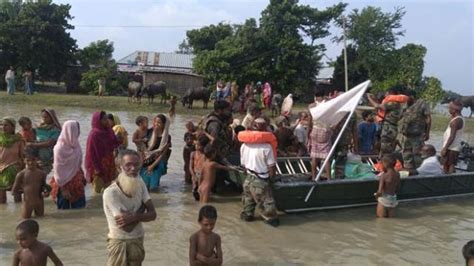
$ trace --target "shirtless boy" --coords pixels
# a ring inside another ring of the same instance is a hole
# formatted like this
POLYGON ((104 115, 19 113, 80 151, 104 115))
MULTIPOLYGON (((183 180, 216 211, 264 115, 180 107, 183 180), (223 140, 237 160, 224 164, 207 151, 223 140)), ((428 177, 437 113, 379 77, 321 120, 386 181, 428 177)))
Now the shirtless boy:
POLYGON ((172 96, 170 102, 169 117, 173 117, 175 116, 175 112, 176 108, 175 107, 177 102, 177 98, 176 96, 172 96))
POLYGON ((190 243, 189 258, 191 266, 204 265, 223 265, 223 256, 221 246, 221 239, 219 235, 213 232, 217 217, 217 213, 216 208, 210 205, 206 205, 201 208, 199 213, 198 221, 202 228, 190 237, 190 243))
POLYGON ((199 194, 198 189, 200 182, 202 174, 202 169, 205 157, 204 154, 204 147, 210 142, 209 138, 204 135, 200 135, 195 143, 195 151, 191 152, 189 170, 191 174, 192 179, 193 191, 193 195, 196 201, 199 201, 199 194))
POLYGON ((184 163, 185 181, 188 184, 192 184, 192 176, 190 170, 190 162, 191 154, 194 150, 195 149, 194 140, 194 136, 192 133, 186 132, 184 135, 185 146, 183 148, 183 159, 184 163))
POLYGON ((46 185, 46 174, 38 167, 37 160, 31 149, 27 149, 25 152, 25 162, 26 168, 18 173, 16 177, 15 182, 12 188, 12 192, 17 195, 23 192, 24 196, 22 204, 22 218, 26 219, 31 217, 34 210, 35 216, 39 217, 44 215, 44 205, 43 196, 49 196, 49 192, 43 190, 46 185))
POLYGON ((144 153, 146 150, 146 144, 148 140, 147 138, 148 130, 148 118, 143 116, 138 116, 135 121, 136 124, 138 128, 137 128, 133 134, 132 139, 135 144, 140 155, 141 155, 143 159, 144 153))
POLYGON ((39 226, 37 222, 31 219, 21 221, 16 228, 16 239, 21 248, 16 251, 14 255, 13 262, 13 266, 17 266, 21 264, 23 266, 46 266, 48 257, 53 261, 54 265, 59 266, 63 265, 61 261, 54 252, 50 246, 44 243, 37 240, 39 230, 39 226))
POLYGON ((216 170, 219 169, 230 171, 228 170, 233 170, 233 168, 220 164, 215 161, 216 157, 216 150, 212 144, 208 144, 204 149, 204 154, 205 158, 202 167, 201 177, 198 192, 199 190, 200 202, 202 204, 208 203, 209 199, 210 192, 214 185, 216 180, 216 170))
POLYGON ((389 218, 394 216, 395 207, 398 205, 396 193, 399 187, 400 183, 400 175, 394 168, 396 161, 392 155, 388 154, 382 158, 383 171, 385 172, 379 177, 379 186, 378 191, 374 195, 378 202, 376 212, 377 218, 389 218))

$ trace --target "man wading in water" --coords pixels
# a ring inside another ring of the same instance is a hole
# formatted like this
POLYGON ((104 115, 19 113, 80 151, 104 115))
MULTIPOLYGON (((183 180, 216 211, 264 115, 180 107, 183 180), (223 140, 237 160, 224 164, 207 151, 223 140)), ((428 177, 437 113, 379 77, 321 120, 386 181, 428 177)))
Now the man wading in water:
POLYGON ((114 266, 141 265, 145 257, 144 244, 143 246, 144 231, 142 223, 152 221, 156 219, 156 212, 146 187, 139 174, 141 163, 140 155, 135 151, 126 149, 122 151, 119 155, 121 171, 116 181, 105 190, 103 196, 103 208, 107 219, 109 230, 107 243, 108 255, 107 265, 114 266))

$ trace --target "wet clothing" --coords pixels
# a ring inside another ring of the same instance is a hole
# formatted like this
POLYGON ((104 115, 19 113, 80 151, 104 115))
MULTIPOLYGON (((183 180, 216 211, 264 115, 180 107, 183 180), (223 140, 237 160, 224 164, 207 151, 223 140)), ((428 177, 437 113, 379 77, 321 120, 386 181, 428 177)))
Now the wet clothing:
POLYGON ((50 184, 52 189, 51 191, 51 195, 53 199, 56 203, 58 209, 73 209, 84 208, 86 204, 85 195, 85 176, 81 168, 72 179, 66 184, 61 187, 56 183, 55 178, 51 178, 50 184), (68 190, 72 198, 67 199, 63 196, 62 192, 64 189, 68 190))
POLYGON ((375 123, 368 123, 364 121, 359 124, 358 128, 359 146, 359 152, 363 154, 371 154, 373 151, 374 146, 376 137, 377 127, 375 123))
POLYGON ((108 253, 107 266, 136 266, 141 265, 145 257, 144 243, 143 238, 131 239, 107 239, 107 249, 108 253))
POLYGON ((258 207, 263 210, 262 214, 267 217, 272 218, 276 215, 276 208, 274 200, 272 194, 270 185, 268 180, 261 179, 252 174, 246 176, 243 186, 243 192, 242 196, 243 208, 243 213, 249 217, 253 217, 255 213, 255 208, 258 207))
MULTIPOLYGON (((42 110, 47 112, 53 120, 53 124, 47 124, 41 123, 36 129, 36 138, 37 142, 45 142, 53 140, 55 141, 58 140, 61 130, 61 126, 58 121, 54 110, 42 110)), ((38 148, 38 155, 40 162, 42 170, 47 174, 52 170, 53 158, 53 150, 54 146, 50 146, 48 147, 38 148)))
MULTIPOLYGON (((147 168, 154 163, 156 159, 160 156, 160 152, 157 152, 151 155, 146 157, 143 163, 142 170, 141 168, 140 173, 146 185, 150 190, 154 190, 158 188, 160 183, 161 177, 167 173, 168 160, 171 154, 171 149, 168 149, 165 154, 157 165, 149 175, 147 171, 147 168)), ((156 151, 161 146, 162 136, 156 136, 155 146, 149 148, 150 152, 156 151)), ((153 138, 153 129, 148 129, 148 137, 149 139, 153 138)), ((171 136, 168 136, 168 142, 171 148, 171 136)))
POLYGON ((10 189, 13 184, 15 180, 16 175, 19 171, 22 164, 22 157, 24 146, 24 142, 19 134, 9 135, 0 132, 0 189, 4 190, 6 189, 10 189))
POLYGON ((382 204, 384 207, 389 208, 393 208, 397 206, 398 204, 397 197, 396 195, 392 195, 384 193, 383 193, 381 197, 378 198, 378 202, 382 204))

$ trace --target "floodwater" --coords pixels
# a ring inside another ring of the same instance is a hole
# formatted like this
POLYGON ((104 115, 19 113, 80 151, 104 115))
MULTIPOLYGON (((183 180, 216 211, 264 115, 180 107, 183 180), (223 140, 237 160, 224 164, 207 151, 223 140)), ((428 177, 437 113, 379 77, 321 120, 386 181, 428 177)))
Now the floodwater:
MULTIPOLYGON (((218 211, 219 216, 215 231, 221 235, 224 255, 224 265, 375 265, 463 265, 461 248, 469 240, 474 239, 474 197, 465 197, 452 199, 425 201, 417 203, 403 203, 399 205, 396 218, 384 220, 374 218, 375 207, 285 215, 281 214, 281 227, 273 228, 260 221, 245 223, 239 219, 241 205, 238 195, 213 196, 212 201, 218 211)), ((169 174, 162 178, 160 192, 152 195, 158 216, 156 221, 145 223, 145 244, 146 256, 144 265, 186 265, 188 261, 188 240, 191 234, 198 229, 197 214, 200 206, 192 198, 189 187, 183 182, 182 157, 184 123, 189 120, 199 121, 199 117, 190 115, 176 115, 170 130, 173 140, 173 150, 169 164, 169 174)), ((39 239, 51 245, 65 265, 106 265, 106 246, 107 224, 102 208, 101 196, 92 195, 89 184, 87 188, 88 206, 83 210, 58 211, 50 198, 45 200, 45 217, 37 219, 40 225, 39 239)), ((7 205, 0 206, 0 265, 9 265, 14 251, 17 247, 14 232, 15 227, 20 218, 20 204, 14 204, 11 197, 7 205)), ((75 119, 81 122, 81 143, 84 147, 90 127, 90 118, 93 110, 58 108, 59 120, 75 119)), ((0 116, 15 114, 16 119, 24 115, 32 118, 35 122, 39 122, 40 115, 38 106, 3 105, 0 116)), ((135 127, 134 121, 138 113, 117 112, 131 136, 135 127)), ((442 132, 433 132, 432 141, 439 146, 442 132)), ((154 114, 142 113, 151 118, 154 114)))

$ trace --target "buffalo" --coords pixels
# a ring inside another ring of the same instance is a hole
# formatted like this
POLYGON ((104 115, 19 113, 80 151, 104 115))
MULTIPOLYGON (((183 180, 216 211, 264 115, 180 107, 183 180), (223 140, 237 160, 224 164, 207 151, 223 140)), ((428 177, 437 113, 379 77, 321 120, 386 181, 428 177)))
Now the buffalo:
POLYGON ((167 96, 166 91, 166 83, 162 81, 158 81, 154 83, 149 85, 143 89, 143 93, 147 93, 148 99, 148 104, 152 104, 154 100, 155 95, 161 95, 161 99, 160 103, 166 103, 167 96))
POLYGON ((141 103, 142 85, 140 82, 132 81, 128 83, 128 101, 129 103, 138 102, 139 104, 141 103))
POLYGON ((452 101, 457 99, 461 102, 463 107, 466 108, 470 108, 470 113, 469 118, 472 117, 472 114, 474 110, 474 96, 461 96, 458 94, 450 92, 448 92, 446 96, 441 103, 443 104, 448 103, 452 101))
POLYGON ((202 100, 203 102, 203 109, 207 109, 208 103, 210 99, 211 91, 209 88, 203 87, 200 87, 196 88, 189 88, 185 93, 182 98, 182 103, 184 107, 187 103, 187 109, 192 109, 193 101, 196 100, 202 100))

